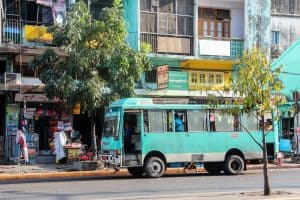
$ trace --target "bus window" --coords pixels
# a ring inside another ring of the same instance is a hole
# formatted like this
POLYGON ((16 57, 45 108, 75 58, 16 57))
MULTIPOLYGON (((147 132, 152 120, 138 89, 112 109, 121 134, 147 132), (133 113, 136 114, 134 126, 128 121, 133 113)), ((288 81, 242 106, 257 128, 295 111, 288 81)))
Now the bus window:
MULTIPOLYGON (((219 112, 209 113, 212 114, 213 114, 214 117, 215 127, 213 127, 215 131, 234 131, 234 116, 229 114, 219 112)), ((211 116, 209 117, 212 118, 211 116)))
POLYGON ((146 111, 143 111, 143 116, 144 124, 143 122, 144 126, 144 132, 148 133, 149 131, 149 122, 148 115, 148 111, 144 110, 146 111))
POLYGON ((165 112, 166 116, 166 124, 167 122, 166 127, 166 131, 169 132, 173 132, 173 115, 172 110, 168 110, 165 112))
POLYGON ((241 130, 244 131, 248 130, 249 131, 257 131, 259 126, 259 121, 255 112, 253 112, 249 114, 243 113, 245 114, 241 115, 241 130))
POLYGON ((188 123, 189 131, 193 132, 200 131, 205 131, 206 129, 206 123, 205 125, 206 119, 206 115, 204 111, 198 110, 192 110, 188 111, 188 123))
POLYGON ((187 120, 186 111, 175 111, 175 132, 186 132, 187 130, 187 120))
POLYGON ((150 132, 164 132, 164 124, 163 115, 163 111, 157 110, 152 110, 150 111, 149 112, 149 128, 150 132))
POLYGON ((209 121, 210 131, 216 131, 215 120, 215 113, 212 111, 210 111, 209 114, 209 121))

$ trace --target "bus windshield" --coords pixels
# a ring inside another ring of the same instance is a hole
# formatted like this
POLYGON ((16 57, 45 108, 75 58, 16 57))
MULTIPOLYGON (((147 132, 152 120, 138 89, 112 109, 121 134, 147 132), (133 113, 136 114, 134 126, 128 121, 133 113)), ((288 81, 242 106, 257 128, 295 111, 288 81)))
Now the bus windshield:
POLYGON ((105 117, 104 124, 103 133, 103 137, 114 137, 118 136, 118 127, 119 121, 117 116, 108 116, 110 117, 105 117))

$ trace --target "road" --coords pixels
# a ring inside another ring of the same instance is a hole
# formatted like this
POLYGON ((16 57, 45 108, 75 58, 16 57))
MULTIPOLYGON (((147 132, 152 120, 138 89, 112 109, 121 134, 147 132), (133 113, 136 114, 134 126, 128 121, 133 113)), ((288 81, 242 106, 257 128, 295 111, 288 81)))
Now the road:
MULTIPOLYGON (((83 180, 40 182, 14 183, 4 184, 0 184, 0 199, 13 200, 19 199, 36 200, 46 199, 53 200, 75 200, 84 199, 97 200, 101 199, 110 200, 156 199, 186 199, 190 200, 199 199, 220 199, 224 200, 229 199, 265 199, 261 196, 257 196, 263 189, 263 177, 261 171, 252 170, 238 176, 227 176, 223 175, 217 176, 211 176, 205 173, 181 175, 171 175, 156 179, 146 178, 134 178, 129 176, 111 177, 101 177, 93 179, 83 180)), ((281 193, 267 199, 300 199, 300 169, 278 169, 276 170, 269 170, 271 187, 272 191, 276 191, 281 193)))

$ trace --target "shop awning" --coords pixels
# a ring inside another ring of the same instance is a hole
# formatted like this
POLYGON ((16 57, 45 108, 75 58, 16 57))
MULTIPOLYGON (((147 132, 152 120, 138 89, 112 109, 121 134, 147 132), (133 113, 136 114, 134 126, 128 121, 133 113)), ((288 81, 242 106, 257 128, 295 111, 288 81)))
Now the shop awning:
POLYGON ((192 59, 188 60, 181 62, 181 68, 184 69, 203 70, 222 70, 222 71, 226 70, 231 71, 233 67, 234 64, 236 64, 236 61, 224 60, 199 60, 192 59))

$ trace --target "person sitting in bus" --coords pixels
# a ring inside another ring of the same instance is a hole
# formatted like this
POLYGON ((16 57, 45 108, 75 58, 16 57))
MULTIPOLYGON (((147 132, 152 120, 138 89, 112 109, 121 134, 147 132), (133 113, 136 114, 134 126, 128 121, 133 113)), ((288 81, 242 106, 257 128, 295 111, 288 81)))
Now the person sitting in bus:
POLYGON ((178 132, 183 132, 184 130, 183 122, 181 118, 179 117, 178 113, 175 113, 175 131, 178 132))

